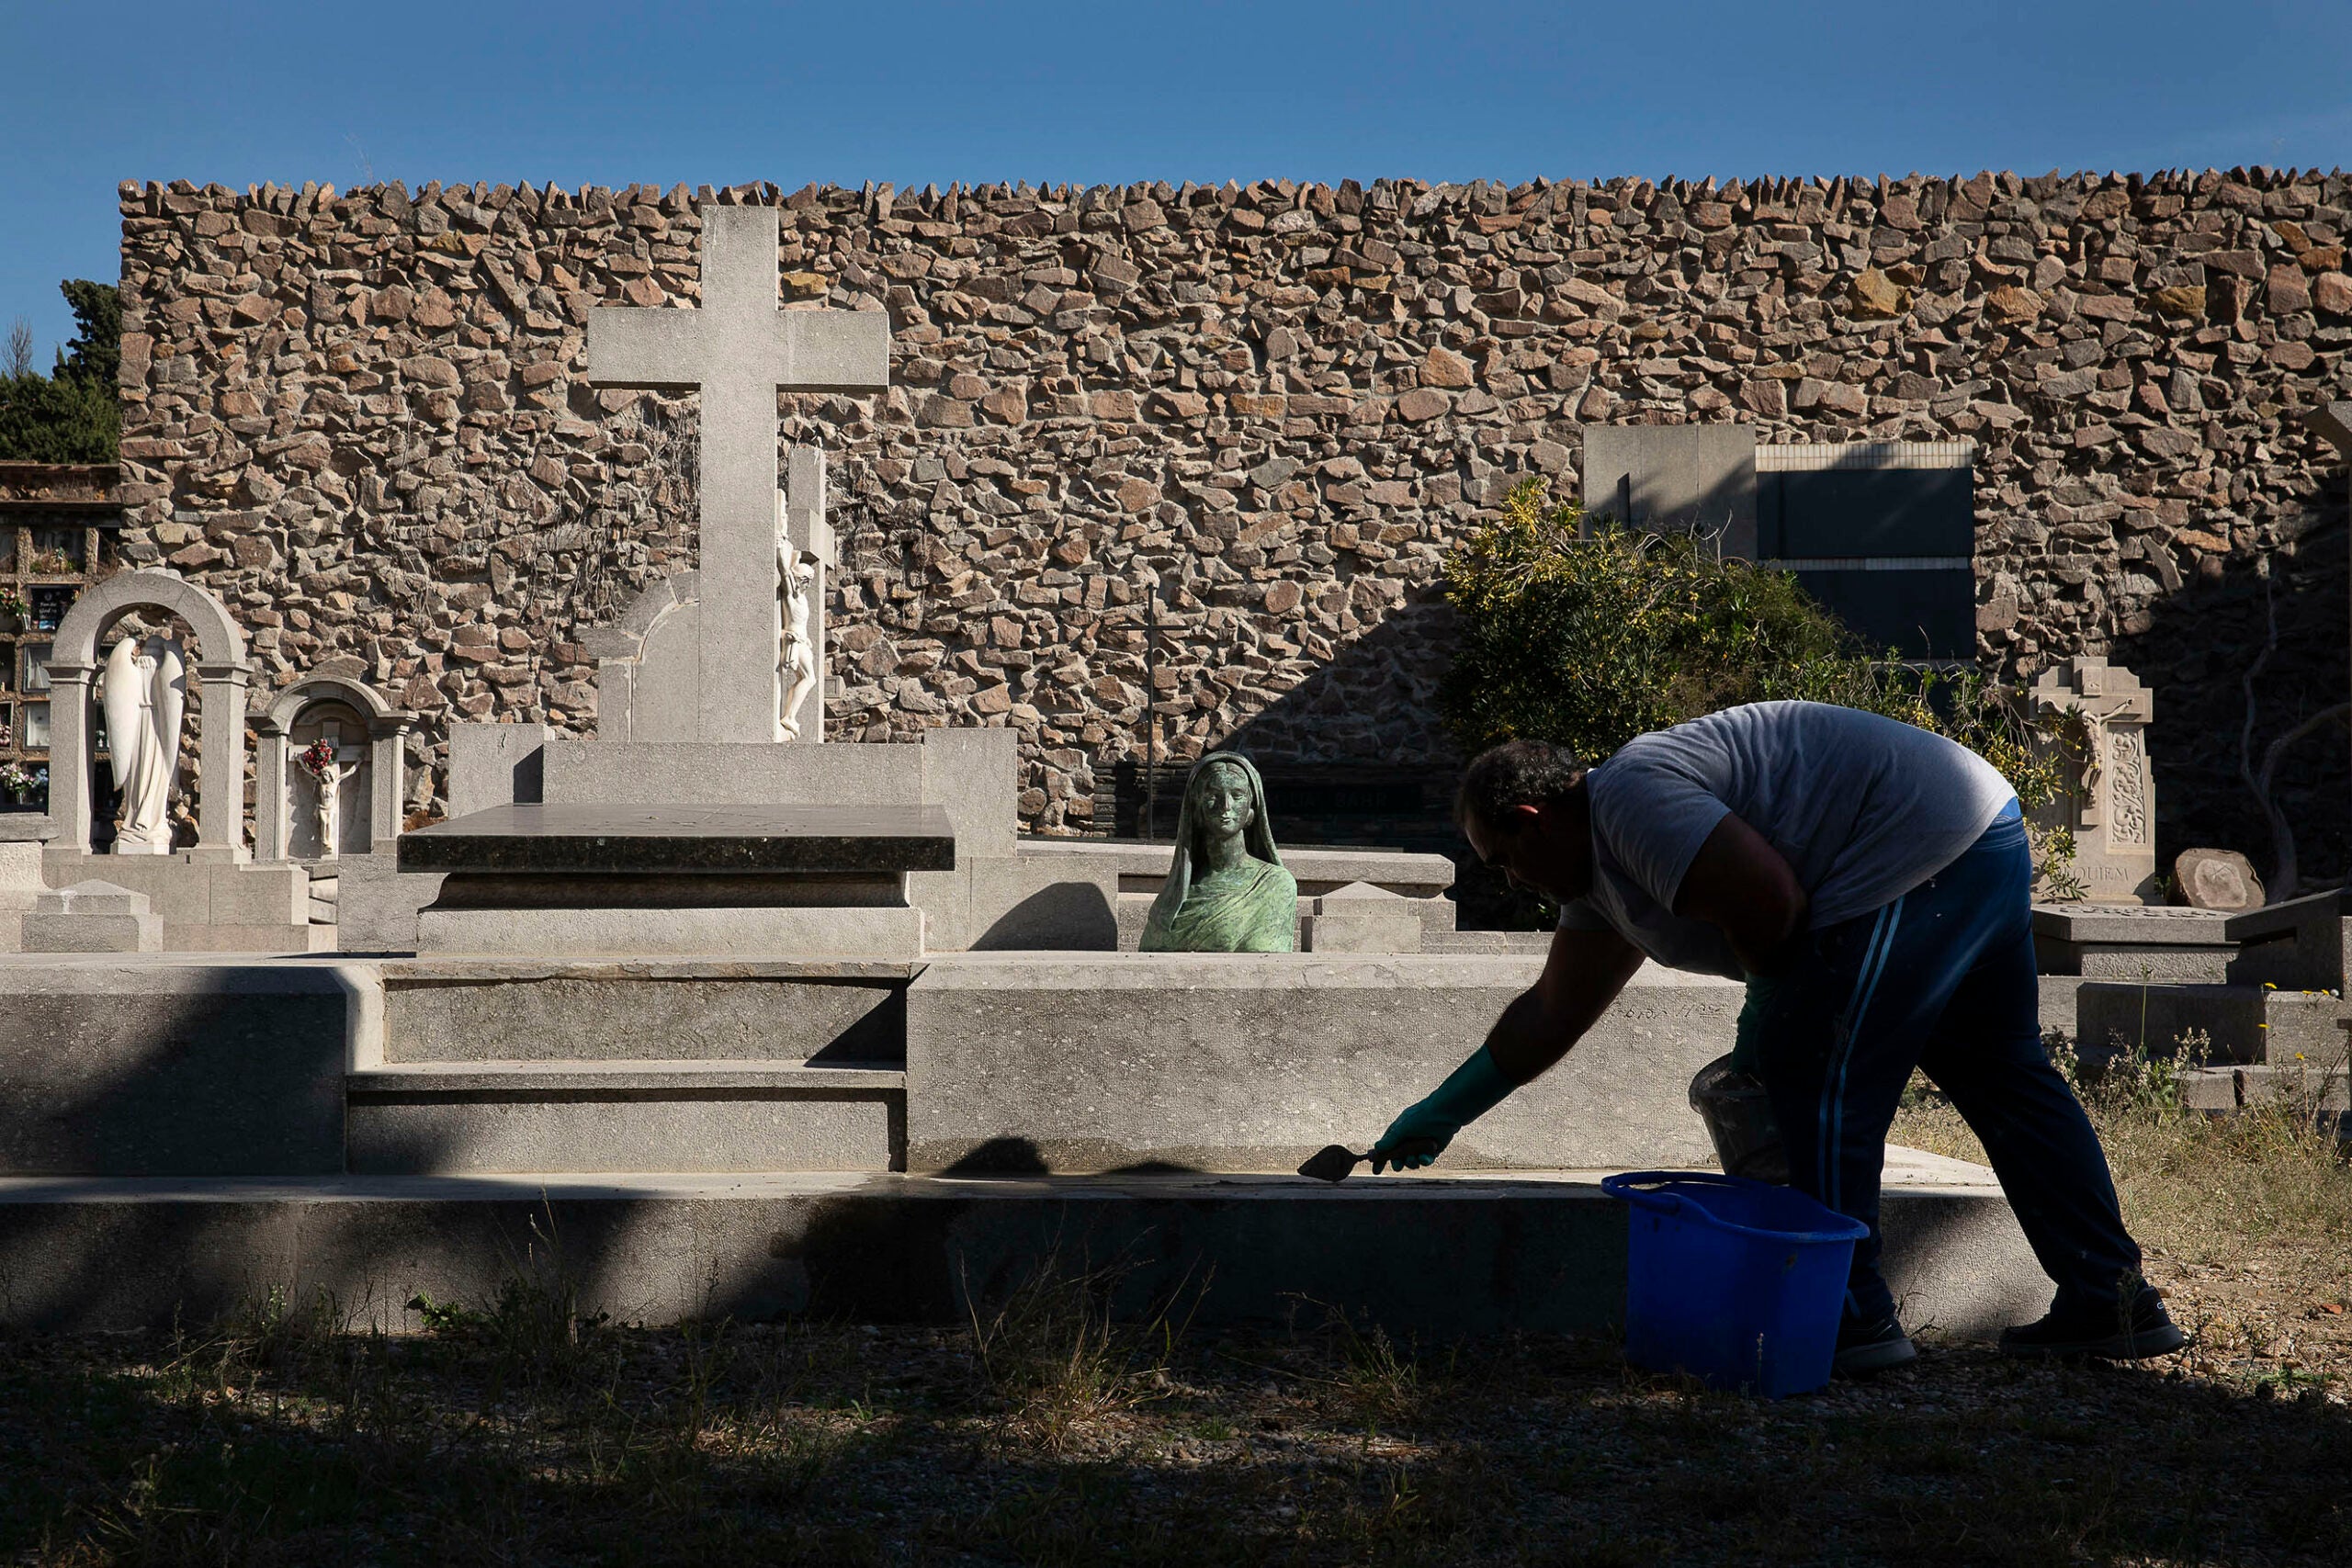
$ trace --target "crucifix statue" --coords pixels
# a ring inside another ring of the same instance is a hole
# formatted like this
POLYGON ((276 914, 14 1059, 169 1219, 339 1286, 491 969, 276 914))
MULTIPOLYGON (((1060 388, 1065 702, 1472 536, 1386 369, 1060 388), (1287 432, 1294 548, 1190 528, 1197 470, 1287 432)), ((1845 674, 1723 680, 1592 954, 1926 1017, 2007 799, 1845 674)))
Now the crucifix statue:
MULTIPOLYGON (((821 682, 821 628, 803 633, 811 669, 800 703, 786 714, 789 660, 782 657, 791 550, 779 548, 776 525, 778 391, 873 391, 888 386, 889 320, 881 311, 786 310, 777 298, 778 215, 772 207, 704 208, 699 310, 603 307, 591 313, 588 333, 589 376, 600 385, 700 391, 697 739, 705 741, 771 742, 820 729, 803 710, 821 682)), ((822 541, 796 525, 802 514, 821 526, 822 463, 816 463, 804 487, 797 454, 787 533, 813 574, 806 603, 821 604, 822 541)))
POLYGON ((332 719, 322 722, 315 747, 322 754, 315 765, 305 764, 316 785, 314 810, 320 858, 339 859, 341 785, 357 771, 358 749, 344 745, 341 723, 332 719))
POLYGON ((823 513, 825 463, 820 449, 799 446, 791 449, 789 490, 778 497, 778 521, 775 544, 783 603, 783 640, 778 667, 783 690, 779 708, 779 728, 786 740, 822 741, 823 611, 826 570, 838 564, 831 533, 823 513))

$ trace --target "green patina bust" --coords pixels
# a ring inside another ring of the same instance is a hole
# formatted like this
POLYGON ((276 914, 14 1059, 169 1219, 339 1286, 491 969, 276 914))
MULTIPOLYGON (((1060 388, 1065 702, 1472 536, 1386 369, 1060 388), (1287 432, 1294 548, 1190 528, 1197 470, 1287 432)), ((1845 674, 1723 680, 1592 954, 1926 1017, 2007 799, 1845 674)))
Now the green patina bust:
POLYGON ((1203 758, 1189 777, 1177 827, 1177 845, 1166 883, 1154 903, 1139 947, 1146 952, 1289 953, 1295 949, 1296 885, 1276 851, 1259 773, 1246 757, 1220 751, 1203 758))

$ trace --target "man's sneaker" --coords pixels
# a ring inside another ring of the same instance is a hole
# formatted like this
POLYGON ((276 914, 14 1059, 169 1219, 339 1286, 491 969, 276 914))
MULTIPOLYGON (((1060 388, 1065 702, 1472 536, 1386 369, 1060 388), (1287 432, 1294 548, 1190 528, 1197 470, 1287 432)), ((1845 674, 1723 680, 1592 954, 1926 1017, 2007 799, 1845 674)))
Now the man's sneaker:
POLYGON ((1891 1313, 1882 1318, 1866 1324, 1850 1318, 1841 1321, 1833 1364, 1833 1375, 1848 1378, 1866 1377, 1917 1359, 1917 1350, 1904 1330, 1897 1316, 1891 1313))
POLYGON ((2111 1359, 2136 1359, 2173 1353, 2187 1344, 2187 1337, 2171 1320, 2158 1293, 2141 1280, 2131 1280, 2109 1301, 2061 1293, 2047 1314, 2033 1324, 2004 1330, 1999 1340, 2001 1351, 2011 1356, 2045 1359, 2090 1358, 2111 1359))

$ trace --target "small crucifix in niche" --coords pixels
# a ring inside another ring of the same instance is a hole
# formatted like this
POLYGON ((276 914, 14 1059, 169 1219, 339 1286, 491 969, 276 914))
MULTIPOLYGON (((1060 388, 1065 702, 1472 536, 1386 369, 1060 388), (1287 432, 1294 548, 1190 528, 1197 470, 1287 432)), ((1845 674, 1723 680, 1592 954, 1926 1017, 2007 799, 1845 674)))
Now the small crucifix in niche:
POLYGON ((359 750, 343 743, 341 722, 331 719, 322 722, 318 739, 298 754, 297 762, 315 784, 314 811, 319 859, 339 859, 341 785, 357 771, 359 750))

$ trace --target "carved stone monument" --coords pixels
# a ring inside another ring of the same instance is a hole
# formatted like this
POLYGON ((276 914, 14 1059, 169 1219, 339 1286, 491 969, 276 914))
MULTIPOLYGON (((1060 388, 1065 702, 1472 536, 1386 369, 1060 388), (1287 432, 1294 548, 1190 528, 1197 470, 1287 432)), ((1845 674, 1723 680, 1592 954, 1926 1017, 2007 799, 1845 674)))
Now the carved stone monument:
POLYGON ((2080 718, 2080 758, 2070 795, 2038 815, 2046 826, 2071 827, 2077 846, 2074 868, 2092 902, 2144 903, 2155 901, 2153 777, 2145 733, 2153 716, 2153 694, 2128 671, 2094 657, 2075 657, 2042 673, 2030 690, 2031 710, 2037 717, 2071 714, 2080 718))
MULTIPOLYGON (((888 385, 889 320, 880 311, 786 310, 777 302, 779 219, 775 208, 704 208, 699 310, 690 310, 613 306, 589 313, 587 373, 595 385, 700 391, 699 568, 693 621, 692 705, 663 739, 746 743, 774 742, 785 738, 780 660, 784 626, 776 529, 778 391, 878 391, 888 385)), ((794 543, 805 556, 822 557, 821 541, 801 535, 797 524, 821 515, 822 465, 810 464, 806 486, 796 457, 789 516, 794 543)), ((818 728, 802 716, 801 734, 812 739, 818 728)))

